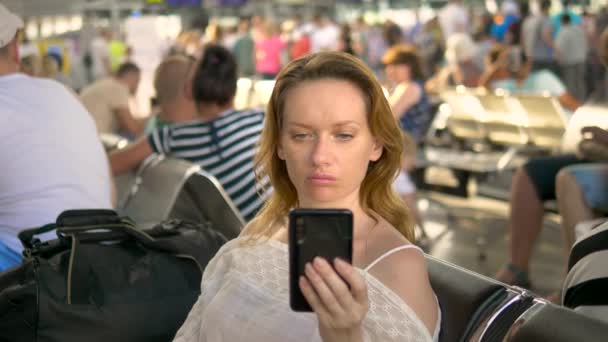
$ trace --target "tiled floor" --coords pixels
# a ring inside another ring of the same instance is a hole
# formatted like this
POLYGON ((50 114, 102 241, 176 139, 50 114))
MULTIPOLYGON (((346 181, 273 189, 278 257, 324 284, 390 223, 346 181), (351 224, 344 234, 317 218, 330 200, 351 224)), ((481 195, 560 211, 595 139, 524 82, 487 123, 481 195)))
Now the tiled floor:
MULTIPOLYGON (((418 204, 424 218, 426 230, 431 240, 429 247, 430 254, 482 274, 492 277, 507 260, 508 237, 507 232, 508 216, 508 203, 479 197, 465 199, 434 193, 422 193, 418 204)), ((539 240, 536 245, 531 265, 531 281, 533 286, 532 290, 541 295, 546 295, 557 290, 560 286, 560 281, 564 274, 565 259, 563 255, 561 232, 557 215, 551 214, 546 217, 544 227, 539 240)))

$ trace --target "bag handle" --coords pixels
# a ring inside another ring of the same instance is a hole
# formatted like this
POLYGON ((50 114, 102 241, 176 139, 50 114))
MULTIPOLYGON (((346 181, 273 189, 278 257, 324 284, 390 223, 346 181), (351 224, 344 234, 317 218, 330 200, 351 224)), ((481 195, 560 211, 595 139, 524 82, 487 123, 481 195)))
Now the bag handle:
POLYGON ((18 237, 25 250, 32 250, 36 245, 41 243, 41 241, 35 237, 55 230, 59 227, 70 227, 86 225, 107 225, 120 223, 122 219, 118 215, 115 211, 106 209, 81 209, 77 210, 66 210, 59 215, 55 223, 48 224, 41 227, 26 229, 19 232, 18 237))

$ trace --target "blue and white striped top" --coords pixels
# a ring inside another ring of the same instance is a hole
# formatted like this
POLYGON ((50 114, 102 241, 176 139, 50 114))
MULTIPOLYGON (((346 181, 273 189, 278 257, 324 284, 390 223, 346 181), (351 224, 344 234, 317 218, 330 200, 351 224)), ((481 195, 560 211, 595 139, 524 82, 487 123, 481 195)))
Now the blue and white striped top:
MULTIPOLYGON (((259 110, 238 111, 231 109, 221 114, 216 119, 209 121, 198 120, 185 123, 179 123, 155 129, 148 137, 149 142, 156 153, 168 155, 172 157, 184 159, 199 165, 206 171, 216 177, 247 221, 254 217, 266 199, 267 194, 260 195, 262 188, 256 184, 253 160, 258 142, 263 126, 264 113, 259 110)), ((268 179, 264 179, 262 183, 263 187, 269 187, 268 179)))

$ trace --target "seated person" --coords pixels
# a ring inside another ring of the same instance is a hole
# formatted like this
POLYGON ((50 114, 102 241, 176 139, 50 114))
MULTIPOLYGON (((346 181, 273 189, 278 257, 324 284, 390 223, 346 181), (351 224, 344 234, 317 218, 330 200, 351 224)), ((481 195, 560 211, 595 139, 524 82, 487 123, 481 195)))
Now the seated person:
MULTIPOLYGON (((110 162, 115 175, 135 168, 152 153, 164 154, 171 157, 184 159, 199 165, 206 171, 216 177, 246 220, 251 219, 263 204, 265 196, 258 193, 261 189, 257 188, 253 163, 253 158, 263 125, 264 113, 256 110, 240 111, 233 110, 233 102, 237 84, 237 66, 233 55, 226 49, 218 45, 207 45, 200 61, 177 95, 175 105, 184 117, 195 117, 195 120, 174 124, 156 129, 149 135, 110 155, 110 162)), ((166 105, 164 110, 168 112, 171 106, 166 105)), ((268 185, 267 178, 260 185, 268 185)), ((162 99, 165 94, 158 94, 162 99)))
POLYGON ((189 81, 190 69, 194 67, 196 61, 185 56, 175 55, 167 58, 159 64, 155 72, 154 81, 154 87, 156 95, 156 102, 155 104, 158 109, 158 113, 150 118, 146 125, 145 133, 150 134, 154 129, 166 126, 172 123, 187 122, 197 119, 198 115, 196 112, 195 103, 183 96, 185 88, 189 81), (182 106, 192 107, 185 110, 182 106))
POLYGON ((572 95, 568 93, 566 88, 559 78, 547 69, 532 71, 532 62, 527 59, 526 54, 517 49, 510 49, 506 46, 500 45, 496 45, 490 52, 488 56, 486 71, 480 79, 479 86, 495 89, 504 89, 511 93, 536 94, 543 92, 549 92, 550 95, 556 97, 562 106, 568 111, 573 112, 581 105, 572 95))
MULTIPOLYGON (((510 192, 510 209, 509 232, 510 236, 509 247, 509 260, 506 266, 501 268, 495 277, 502 282, 528 287, 530 287, 529 264, 533 247, 542 227, 544 212, 543 201, 556 198, 556 177, 560 170, 571 165, 591 162, 594 157, 583 153, 576 155, 562 155, 529 159, 524 166, 518 169, 513 177, 510 192)), ((607 139, 605 131, 594 128, 583 128, 583 136, 588 130, 594 138, 601 142, 607 139)), ((572 223, 566 222, 565 233, 566 241, 566 248, 568 251, 574 239, 572 223)), ((603 34, 600 40, 599 51, 608 51, 608 34, 603 34)), ((603 64, 608 66, 608 54, 603 53, 603 64)), ((565 97, 565 102, 570 102, 569 95, 565 97)))
POLYGON ((588 164, 579 164, 562 168, 557 175, 556 182, 556 194, 559 211, 562 217, 562 226, 564 233, 566 254, 567 256, 575 240, 575 226, 579 223, 592 220, 598 217, 608 215, 608 131, 595 127, 587 127, 583 129, 583 135, 590 136, 579 144, 580 153, 588 159, 596 162, 588 164))
POLYGON ((479 64, 477 56, 478 48, 476 44, 472 39, 469 34, 463 33, 456 33, 451 35, 446 42, 446 48, 445 57, 446 65, 442 68, 430 79, 426 82, 425 87, 429 92, 438 94, 447 87, 451 87, 461 85, 468 87, 476 87, 483 72, 483 66, 479 64))
POLYGON ((99 133, 105 133, 123 135, 129 138, 133 138, 139 135, 143 132, 145 125, 145 120, 135 118, 129 108, 130 97, 136 93, 140 78, 140 69, 133 63, 128 62, 121 65, 113 76, 98 80, 83 89, 81 93, 81 101, 94 118, 99 133))
POLYGON ((112 186, 107 158, 96 133, 95 125, 89 114, 74 95, 64 86, 53 80, 32 77, 19 72, 19 30, 23 28, 22 20, 10 12, 0 3, 0 85, 0 116, 5 124, 1 125, 0 136, 2 143, 0 150, 0 162, 2 169, 0 180, 0 272, 21 262, 22 247, 17 235, 21 230, 44 225, 55 221, 58 215, 65 210, 91 208, 112 208, 112 186))
POLYGON ((431 122, 431 107, 423 84, 424 78, 419 58, 413 46, 401 45, 396 45, 387 51, 382 61, 385 66, 386 74, 388 78, 393 84, 392 90, 389 97, 389 103, 394 115, 400 122, 402 129, 413 137, 417 143, 422 141, 431 122))
POLYGON ((323 52, 303 57, 288 64, 280 73, 266 114, 265 126, 256 160, 256 169, 269 178, 274 190, 265 206, 236 239, 227 243, 209 263, 202 280, 202 292, 174 341, 282 341, 437 341, 440 321, 439 307, 428 278, 424 255, 412 242, 414 237, 410 218, 404 205, 390 187, 400 167, 403 147, 402 135, 379 84, 370 70, 359 60, 345 53, 323 52), (299 286, 315 314, 292 312, 289 303, 289 271, 286 221, 289 209, 296 208, 345 208, 353 211, 353 265, 338 260, 317 259, 306 267, 306 276, 300 279, 299 286))

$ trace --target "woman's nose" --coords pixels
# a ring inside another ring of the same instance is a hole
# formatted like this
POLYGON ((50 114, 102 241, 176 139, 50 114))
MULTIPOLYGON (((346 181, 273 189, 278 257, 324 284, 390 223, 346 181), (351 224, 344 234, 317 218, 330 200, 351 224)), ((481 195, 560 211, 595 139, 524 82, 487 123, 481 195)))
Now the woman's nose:
POLYGON ((315 141, 314 147, 312 151, 312 163, 316 166, 326 165, 329 161, 331 157, 331 142, 329 138, 321 136, 319 136, 315 141))

